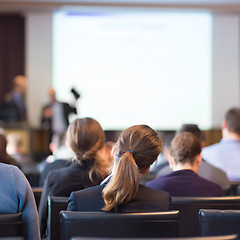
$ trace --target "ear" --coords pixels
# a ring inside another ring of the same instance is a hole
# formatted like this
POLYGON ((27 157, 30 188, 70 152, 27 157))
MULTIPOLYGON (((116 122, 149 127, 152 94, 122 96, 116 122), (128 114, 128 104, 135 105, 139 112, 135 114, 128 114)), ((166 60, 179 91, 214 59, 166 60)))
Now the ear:
POLYGON ((111 151, 111 155, 114 159, 115 158, 116 146, 113 146, 112 150, 111 151))
POLYGON ((172 155, 169 155, 168 161, 169 163, 170 168, 173 169, 175 165, 174 159, 173 159, 172 155))
POLYGON ((199 167, 202 162, 202 157, 201 152, 198 156, 197 154, 196 161, 198 165, 199 167))
POLYGON ((226 127, 226 120, 223 120, 222 123, 221 127, 223 128, 221 129, 225 129, 226 127))

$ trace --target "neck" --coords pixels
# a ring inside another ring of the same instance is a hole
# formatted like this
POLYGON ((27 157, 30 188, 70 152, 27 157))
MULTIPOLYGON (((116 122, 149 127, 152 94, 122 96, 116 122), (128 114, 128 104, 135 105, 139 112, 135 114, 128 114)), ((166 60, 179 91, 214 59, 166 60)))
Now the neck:
POLYGON ((222 130, 222 134, 224 139, 229 139, 240 140, 240 135, 237 134, 233 132, 231 132, 226 128, 222 130))
POLYGON ((192 166, 191 164, 187 162, 188 163, 182 163, 184 164, 180 163, 176 164, 173 168, 173 171, 186 170, 191 170, 195 172, 196 173, 198 173, 198 168, 199 168, 195 162, 192 166))

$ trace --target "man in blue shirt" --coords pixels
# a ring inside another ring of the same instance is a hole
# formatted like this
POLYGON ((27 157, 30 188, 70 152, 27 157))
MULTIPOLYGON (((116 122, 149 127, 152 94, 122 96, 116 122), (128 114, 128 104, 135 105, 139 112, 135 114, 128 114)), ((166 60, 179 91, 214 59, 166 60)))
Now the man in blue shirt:
POLYGON ((225 118, 222 123, 222 134, 223 138, 220 142, 207 147, 203 148, 202 153, 203 158, 208 162, 217 167, 225 171, 229 179, 233 181, 236 180, 240 180, 240 108, 231 108, 226 114, 225 118))

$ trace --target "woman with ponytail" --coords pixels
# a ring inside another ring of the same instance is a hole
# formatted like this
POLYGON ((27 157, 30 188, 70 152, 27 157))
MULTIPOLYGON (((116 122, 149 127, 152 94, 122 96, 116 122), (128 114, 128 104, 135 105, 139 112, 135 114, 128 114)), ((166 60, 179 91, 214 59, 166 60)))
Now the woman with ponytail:
POLYGON ((84 118, 82 119, 77 119, 69 125, 66 135, 66 143, 73 152, 75 156, 67 167, 51 171, 48 175, 45 181, 39 207, 40 230, 42 239, 48 239, 47 232, 47 225, 48 211, 47 200, 48 196, 55 196, 68 197, 71 192, 90 187, 100 184, 106 175, 109 168, 109 160, 102 159, 101 151, 104 144, 105 136, 101 126, 97 121, 91 118, 84 118))
POLYGON ((148 172, 150 166, 157 158, 161 150, 161 142, 156 132, 146 125, 135 125, 123 131, 116 144, 115 148, 113 149, 114 163, 112 174, 101 183, 101 185, 71 193, 67 210, 72 211, 95 211, 118 212, 141 212, 164 211, 170 211, 171 199, 168 193, 161 191, 154 190, 140 184, 140 176, 148 172))

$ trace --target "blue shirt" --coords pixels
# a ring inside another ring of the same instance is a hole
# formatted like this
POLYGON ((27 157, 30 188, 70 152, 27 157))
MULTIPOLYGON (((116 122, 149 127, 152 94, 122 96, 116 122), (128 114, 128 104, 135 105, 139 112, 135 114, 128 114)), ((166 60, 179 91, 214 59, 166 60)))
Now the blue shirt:
POLYGON ((26 178, 22 172, 16 167, 11 165, 0 163, 0 182, 1 180, 0 189, 0 213, 15 213, 22 212, 23 229, 23 233, 24 239, 29 240, 40 240, 40 235, 38 217, 35 201, 32 190, 26 178))
POLYGON ((226 172, 228 178, 233 181, 236 180, 240 180, 240 142, 239 140, 231 139, 222 139, 220 142, 204 148, 202 150, 202 156, 206 161, 215 166, 226 172))

